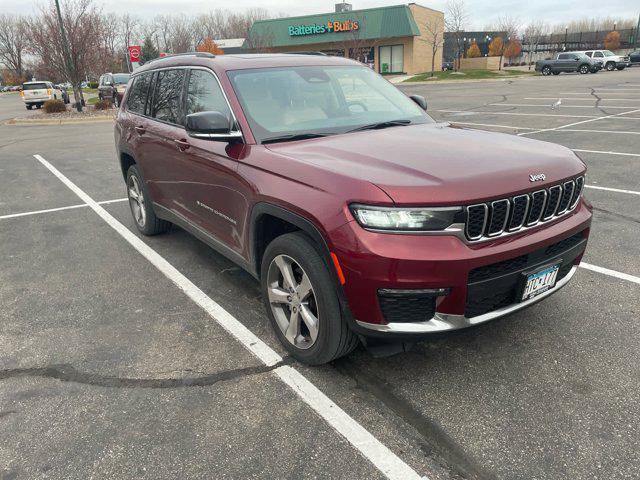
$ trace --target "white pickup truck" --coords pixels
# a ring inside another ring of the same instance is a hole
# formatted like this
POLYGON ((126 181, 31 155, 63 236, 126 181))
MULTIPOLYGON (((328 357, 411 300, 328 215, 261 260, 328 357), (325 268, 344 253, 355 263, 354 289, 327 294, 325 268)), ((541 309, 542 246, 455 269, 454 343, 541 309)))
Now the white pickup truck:
POLYGON ((615 54, 609 50, 591 50, 580 52, 597 61, 601 62, 606 70, 611 71, 615 69, 622 70, 628 66, 630 66, 630 60, 629 56, 615 54))

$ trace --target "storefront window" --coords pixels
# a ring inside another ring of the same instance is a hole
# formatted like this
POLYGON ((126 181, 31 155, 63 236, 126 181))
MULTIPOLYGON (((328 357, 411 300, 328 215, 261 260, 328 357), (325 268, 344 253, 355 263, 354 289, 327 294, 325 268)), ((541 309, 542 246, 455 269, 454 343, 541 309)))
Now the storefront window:
POLYGON ((383 46, 379 47, 379 67, 381 73, 402 73, 404 70, 403 57, 404 59, 403 45, 395 45, 391 46, 383 46))

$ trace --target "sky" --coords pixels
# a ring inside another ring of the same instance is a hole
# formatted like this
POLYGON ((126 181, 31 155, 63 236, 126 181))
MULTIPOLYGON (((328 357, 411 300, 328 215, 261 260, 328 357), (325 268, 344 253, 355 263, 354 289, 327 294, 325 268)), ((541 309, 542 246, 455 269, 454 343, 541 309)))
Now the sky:
MULTIPOLYGON (((524 25, 532 20, 542 19, 553 25, 561 24, 584 16, 593 17, 618 17, 637 18, 640 11, 640 3, 636 0, 609 0, 605 2, 601 0, 521 0, 517 1, 501 0, 467 0, 465 3, 470 14, 470 24, 468 30, 481 29, 495 22, 499 16, 506 14, 517 17, 524 25)), ((130 0, 126 2, 126 11, 141 17, 152 17, 158 14, 169 14, 179 12, 192 15, 219 8, 226 9, 244 10, 257 7, 261 7, 275 13, 284 13, 290 16, 331 12, 336 2, 331 0, 235 0, 226 2, 219 0, 210 1, 192 0, 130 0)), ((0 0, 0 12, 26 14, 34 13, 43 0, 14 1, 16 0, 0 0)), ((352 0, 353 9, 402 4, 399 0, 352 0)), ((445 11, 446 0, 424 0, 415 2, 438 10, 445 11)), ((103 4, 103 10, 107 12, 125 8, 123 2, 107 2, 96 0, 97 5, 103 4)))

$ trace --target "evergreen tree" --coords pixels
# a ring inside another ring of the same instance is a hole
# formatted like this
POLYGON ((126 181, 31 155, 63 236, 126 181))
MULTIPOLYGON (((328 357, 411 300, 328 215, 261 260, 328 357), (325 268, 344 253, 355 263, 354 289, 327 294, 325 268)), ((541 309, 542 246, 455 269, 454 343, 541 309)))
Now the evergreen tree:
POLYGON ((144 41, 142 48, 140 64, 144 64, 151 60, 155 59, 159 57, 159 52, 153 43, 151 37, 147 36, 144 41))

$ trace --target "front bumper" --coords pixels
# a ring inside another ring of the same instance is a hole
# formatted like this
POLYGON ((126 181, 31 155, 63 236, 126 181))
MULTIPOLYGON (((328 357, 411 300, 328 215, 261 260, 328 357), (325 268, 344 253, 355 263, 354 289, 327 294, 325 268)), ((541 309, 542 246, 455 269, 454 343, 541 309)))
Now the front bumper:
POLYGON ((344 290, 353 319, 352 327, 360 334, 381 337, 410 337, 469 327, 518 311, 549 296, 566 285, 573 276, 586 246, 591 220, 590 209, 582 199, 574 211, 552 223, 513 236, 475 244, 468 244, 456 236, 399 235, 368 232, 353 221, 337 230, 341 234, 340 245, 351 245, 347 250, 337 252, 346 280, 344 290), (390 322, 388 306, 379 291, 394 290, 445 289, 447 293, 436 298, 434 307, 417 320, 415 315, 396 315, 390 322), (514 300, 514 282, 518 281, 517 275, 552 260, 562 261, 562 272, 554 288, 522 303, 514 300), (501 272, 490 278, 472 279, 475 272, 527 256, 532 260, 509 272, 501 272), (577 235, 581 240, 564 250, 554 247, 577 235))

